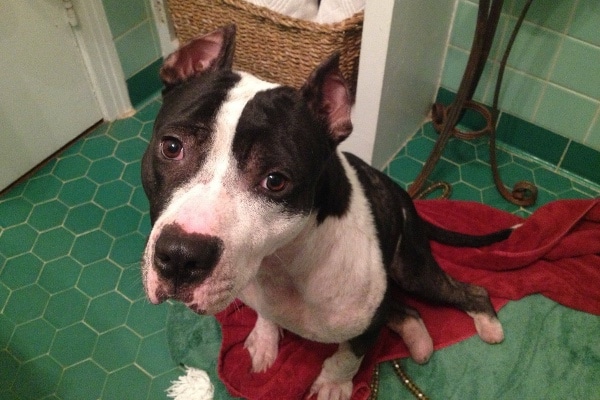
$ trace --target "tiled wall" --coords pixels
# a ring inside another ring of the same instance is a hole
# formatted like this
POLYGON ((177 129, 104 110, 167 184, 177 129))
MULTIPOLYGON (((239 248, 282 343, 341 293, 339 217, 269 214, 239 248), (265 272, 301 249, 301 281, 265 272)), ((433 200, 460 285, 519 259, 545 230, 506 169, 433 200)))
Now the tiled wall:
POLYGON ((134 104, 142 100, 153 91, 161 87, 157 80, 157 70, 161 60, 160 44, 153 18, 150 4, 150 0, 102 0, 115 44, 128 86, 131 99, 134 104))
MULTIPOLYGON (((502 111, 539 126, 566 138, 566 147, 582 145, 600 151, 600 0, 534 0, 518 36, 509 59, 500 96, 500 107, 502 111)), ((442 79, 442 86, 452 92, 457 90, 466 64, 473 36, 477 10, 477 0, 459 0, 457 13, 451 36, 450 45, 442 79)), ((475 99, 488 104, 492 102, 498 66, 506 44, 526 0, 506 0, 489 62, 477 90, 475 99)))

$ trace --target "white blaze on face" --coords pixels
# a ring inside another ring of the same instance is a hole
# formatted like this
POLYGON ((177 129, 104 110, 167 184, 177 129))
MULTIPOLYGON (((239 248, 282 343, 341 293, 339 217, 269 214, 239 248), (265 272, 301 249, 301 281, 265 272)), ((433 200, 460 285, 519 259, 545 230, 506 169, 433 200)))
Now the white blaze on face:
POLYGON ((193 300, 188 305, 193 308, 216 312, 225 307, 256 272, 261 261, 265 256, 275 251, 282 241, 288 241, 300 230, 304 217, 287 215, 276 205, 259 199, 255 194, 249 193, 247 185, 243 185, 232 150, 232 145, 238 121, 244 108, 257 92, 267 90, 278 86, 241 72, 242 79, 232 88, 217 114, 210 151, 202 168, 190 181, 175 191, 163 212, 155 222, 144 253, 142 269, 147 293, 151 302, 156 303, 160 301, 158 291, 169 282, 162 282, 153 266, 155 244, 164 226, 177 223, 186 232, 220 237, 224 244, 223 254, 212 274, 194 290, 193 300))

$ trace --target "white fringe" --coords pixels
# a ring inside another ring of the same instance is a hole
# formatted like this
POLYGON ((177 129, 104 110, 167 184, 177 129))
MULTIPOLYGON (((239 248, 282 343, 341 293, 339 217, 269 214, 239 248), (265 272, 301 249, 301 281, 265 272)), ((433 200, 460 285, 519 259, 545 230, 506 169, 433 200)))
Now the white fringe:
POLYGON ((212 400, 214 396, 214 388, 207 373, 203 370, 187 367, 186 370, 186 375, 179 376, 178 380, 172 382, 173 384, 167 391, 167 396, 176 400, 212 400))

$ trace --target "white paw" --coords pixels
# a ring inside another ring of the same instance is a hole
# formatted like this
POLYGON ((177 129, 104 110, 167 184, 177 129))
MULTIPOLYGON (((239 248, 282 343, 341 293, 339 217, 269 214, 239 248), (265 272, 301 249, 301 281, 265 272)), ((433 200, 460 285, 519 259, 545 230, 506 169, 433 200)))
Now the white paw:
POLYGON ((330 382, 320 377, 313 383, 310 392, 309 397, 316 395, 316 400, 350 400, 352 393, 353 385, 352 381, 334 382, 330 382))
POLYGON ((482 313, 474 313, 470 312, 469 314, 474 320, 475 326, 479 336, 484 341, 491 344, 499 343, 503 341, 504 337, 503 329, 501 324, 498 318, 492 317, 486 314, 482 313))
POLYGON ((252 362, 252 372, 259 373, 264 372, 273 365, 277 356, 280 333, 279 328, 274 324, 266 320, 259 317, 253 329, 246 340, 244 346, 249 352, 252 362))
POLYGON ((348 342, 344 342, 339 345, 337 352, 324 361, 322 369, 319 375, 311 387, 309 394, 309 398, 316 395, 318 400, 346 400, 350 399, 353 389, 353 384, 352 380, 359 368, 363 357, 357 357, 353 352, 348 342))
POLYGON ((429 359, 433 352, 433 342, 428 332, 422 319, 413 317, 407 317, 400 322, 388 323, 388 327, 389 327, 401 336, 407 347, 413 360, 420 364, 426 363, 429 359))

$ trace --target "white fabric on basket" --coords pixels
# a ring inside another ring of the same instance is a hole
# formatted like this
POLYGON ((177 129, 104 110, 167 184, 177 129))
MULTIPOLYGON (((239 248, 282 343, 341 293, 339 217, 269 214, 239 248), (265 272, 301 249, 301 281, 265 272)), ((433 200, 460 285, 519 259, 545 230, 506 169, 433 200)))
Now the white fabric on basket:
POLYGON ((259 6, 265 7, 280 14, 295 18, 307 20, 313 20, 316 18, 319 5, 317 0, 246 0, 249 2, 259 6))
POLYGON ((324 24, 327 24, 339 22, 352 16, 365 8, 365 0, 321 0, 317 15, 313 22, 324 24))

